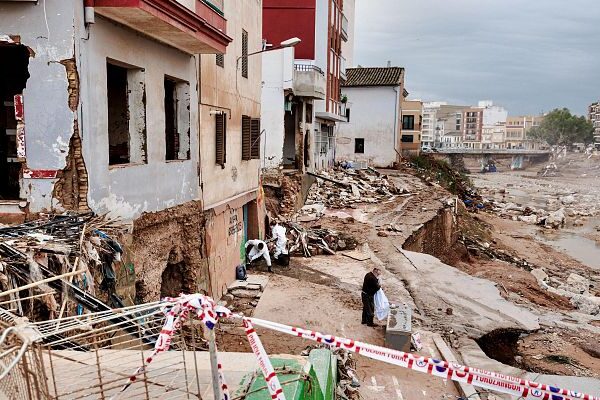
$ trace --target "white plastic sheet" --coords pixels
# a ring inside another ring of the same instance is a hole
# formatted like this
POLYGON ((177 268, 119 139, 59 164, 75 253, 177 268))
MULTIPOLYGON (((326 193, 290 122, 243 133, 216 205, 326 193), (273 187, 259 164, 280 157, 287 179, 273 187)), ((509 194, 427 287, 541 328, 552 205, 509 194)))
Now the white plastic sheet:
POLYGON ((374 298, 375 308, 375 315, 378 320, 382 321, 387 318, 390 310, 389 302, 385 294, 382 289, 378 289, 380 290, 375 294, 374 298))

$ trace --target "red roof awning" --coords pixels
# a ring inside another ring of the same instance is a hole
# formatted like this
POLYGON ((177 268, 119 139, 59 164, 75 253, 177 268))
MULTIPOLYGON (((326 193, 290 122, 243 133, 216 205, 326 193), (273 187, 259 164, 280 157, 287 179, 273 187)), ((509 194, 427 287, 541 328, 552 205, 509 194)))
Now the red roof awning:
POLYGON ((174 0, 95 0, 94 5, 96 13, 144 34, 164 43, 191 54, 208 54, 225 53, 228 45, 232 40, 226 33, 226 19, 202 1, 197 0, 195 10, 191 10, 174 0))

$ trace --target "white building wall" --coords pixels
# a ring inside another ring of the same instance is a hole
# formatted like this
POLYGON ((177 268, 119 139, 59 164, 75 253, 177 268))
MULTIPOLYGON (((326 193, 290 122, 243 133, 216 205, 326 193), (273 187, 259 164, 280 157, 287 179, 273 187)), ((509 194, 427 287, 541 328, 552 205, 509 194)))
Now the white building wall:
POLYGON ((261 141, 261 150, 262 168, 275 168, 280 166, 283 160, 283 151, 285 134, 284 119, 285 114, 284 105, 285 89, 292 89, 293 85, 294 63, 294 48, 289 48, 270 52, 262 54, 263 70, 261 104, 261 127, 264 131, 261 141))
POLYGON ((198 120, 197 107, 190 107, 190 132, 191 148, 189 160, 165 161, 165 132, 164 85, 165 75, 190 83, 190 104, 198 104, 196 71, 194 58, 177 50, 149 39, 102 18, 98 18, 91 28, 90 39, 82 45, 81 77, 83 151, 89 178, 89 202, 91 209, 101 214, 106 212, 124 219, 134 219, 144 212, 157 211, 190 201, 199 197, 199 185, 197 177, 198 153, 198 120), (137 163, 109 166, 108 122, 106 58, 144 69, 145 84, 147 163, 137 163))
POLYGON ((393 165, 397 158, 396 148, 397 140, 395 136, 397 114, 397 94, 394 87, 368 87, 364 88, 345 88, 344 90, 351 102, 349 106, 351 110, 350 123, 340 123, 337 140, 337 146, 336 161, 352 160, 361 161, 366 161, 377 167, 388 167, 393 165), (355 138, 364 138, 365 144, 365 154, 355 154, 355 138))
POLYGON ((346 68, 351 68, 355 66, 354 62, 355 46, 355 0, 344 0, 344 7, 343 12, 348 20, 348 30, 347 28, 348 39, 346 42, 342 42, 342 55, 346 60, 346 68))

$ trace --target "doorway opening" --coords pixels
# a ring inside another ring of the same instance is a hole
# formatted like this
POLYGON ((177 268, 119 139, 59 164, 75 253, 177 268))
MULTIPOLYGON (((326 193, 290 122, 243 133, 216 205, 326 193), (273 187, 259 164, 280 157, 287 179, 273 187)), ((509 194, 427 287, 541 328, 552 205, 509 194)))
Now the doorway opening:
POLYGON ((0 88, 0 200, 20 200, 20 177, 23 160, 19 159, 17 151, 18 146, 17 127, 17 121, 15 111, 15 96, 20 99, 29 77, 28 66, 30 54, 26 46, 12 43, 0 42, 0 88))

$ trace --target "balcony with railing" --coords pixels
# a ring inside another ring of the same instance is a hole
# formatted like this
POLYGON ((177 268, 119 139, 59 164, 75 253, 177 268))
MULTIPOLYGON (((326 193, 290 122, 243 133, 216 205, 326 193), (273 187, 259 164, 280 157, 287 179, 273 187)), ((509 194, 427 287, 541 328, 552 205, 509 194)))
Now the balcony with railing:
POLYGON ((341 32, 341 36, 342 40, 347 41, 348 41, 348 34, 349 22, 346 16, 344 14, 342 17, 341 32))
POLYGON ((232 40, 227 34, 227 23, 223 11, 223 0, 95 0, 94 7, 96 13, 161 42, 190 54, 208 54, 225 53, 228 45, 232 40))
POLYGON ((295 63, 294 66, 294 80, 293 89, 295 95, 313 99, 324 100, 326 96, 326 78, 322 69, 317 66, 307 64, 295 63))

